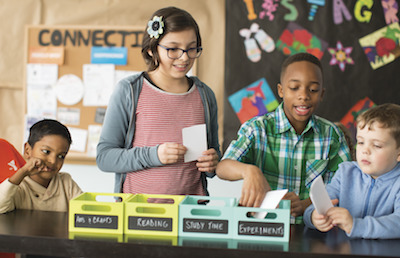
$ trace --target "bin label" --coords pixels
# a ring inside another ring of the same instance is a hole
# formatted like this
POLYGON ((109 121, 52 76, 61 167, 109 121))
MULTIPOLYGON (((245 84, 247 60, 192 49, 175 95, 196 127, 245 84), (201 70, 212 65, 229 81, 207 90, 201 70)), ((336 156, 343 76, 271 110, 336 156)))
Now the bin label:
POLYGON ((114 229, 118 229, 118 216, 99 215, 81 214, 75 214, 75 227, 86 228, 95 228, 114 229))
POLYGON ((173 222, 172 218, 149 217, 141 217, 129 216, 128 219, 128 229, 135 230, 143 230, 164 231, 172 231, 173 223, 173 222))
POLYGON ((194 219, 184 218, 183 221, 183 232, 207 233, 211 233, 228 234, 228 221, 226 220, 212 220, 198 219, 194 219))
POLYGON ((238 226, 238 235, 260 236, 279 237, 284 237, 284 223, 271 223, 257 222, 239 221, 238 226))

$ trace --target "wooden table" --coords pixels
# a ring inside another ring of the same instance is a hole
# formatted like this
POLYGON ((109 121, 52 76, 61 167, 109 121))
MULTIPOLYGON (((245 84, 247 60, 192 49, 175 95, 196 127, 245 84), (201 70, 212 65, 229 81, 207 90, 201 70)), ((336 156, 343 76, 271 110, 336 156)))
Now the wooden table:
POLYGON ((73 257, 189 257, 193 258, 232 257, 247 257, 252 258, 263 257, 366 257, 400 256, 400 239, 392 240, 370 240, 360 239, 350 240, 339 230, 333 230, 328 233, 321 233, 314 230, 305 229, 303 225, 291 225, 290 243, 270 243, 251 241, 240 241, 227 239, 221 240, 178 238, 155 239, 117 235, 116 236, 72 234, 68 232, 68 213, 19 210, 9 213, 0 215, 0 252, 12 252, 26 254, 73 257))

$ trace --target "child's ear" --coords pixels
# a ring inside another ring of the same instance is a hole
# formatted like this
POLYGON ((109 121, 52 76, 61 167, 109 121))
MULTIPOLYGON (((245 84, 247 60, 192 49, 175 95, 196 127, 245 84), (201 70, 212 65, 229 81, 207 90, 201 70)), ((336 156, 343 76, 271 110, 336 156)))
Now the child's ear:
POLYGON ((279 82, 277 85, 277 91, 280 98, 283 98, 283 87, 279 82))
POLYGON ((25 159, 29 159, 31 157, 32 153, 32 148, 31 146, 27 141, 24 145, 24 157, 25 159))
POLYGON ((400 162, 400 148, 398 148, 398 152, 397 161, 400 162))
POLYGON ((320 96, 320 101, 322 101, 324 96, 325 90, 325 88, 322 88, 321 97, 320 96))
POLYGON ((153 54, 151 50, 150 49, 147 51, 149 56, 153 57, 153 54))

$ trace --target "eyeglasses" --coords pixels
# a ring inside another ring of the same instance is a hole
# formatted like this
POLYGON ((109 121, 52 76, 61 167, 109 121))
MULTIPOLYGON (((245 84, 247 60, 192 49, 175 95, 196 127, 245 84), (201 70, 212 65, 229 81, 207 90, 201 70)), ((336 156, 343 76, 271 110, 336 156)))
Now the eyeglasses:
POLYGON ((179 48, 168 48, 159 44, 157 45, 161 47, 166 50, 167 50, 167 56, 171 59, 178 59, 186 52, 188 56, 188 57, 192 59, 197 58, 201 55, 202 51, 202 47, 190 48, 186 50, 179 48))

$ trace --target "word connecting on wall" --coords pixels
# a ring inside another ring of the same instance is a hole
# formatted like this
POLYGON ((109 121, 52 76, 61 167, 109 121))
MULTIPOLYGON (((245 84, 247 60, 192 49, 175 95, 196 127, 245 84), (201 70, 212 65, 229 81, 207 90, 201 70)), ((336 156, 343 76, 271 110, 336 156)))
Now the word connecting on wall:
POLYGON ((113 47, 117 46, 124 47, 140 47, 141 45, 139 37, 143 35, 143 31, 121 30, 113 30, 91 29, 67 29, 63 30, 59 29, 43 29, 39 31, 37 40, 40 46, 78 46, 113 47))

